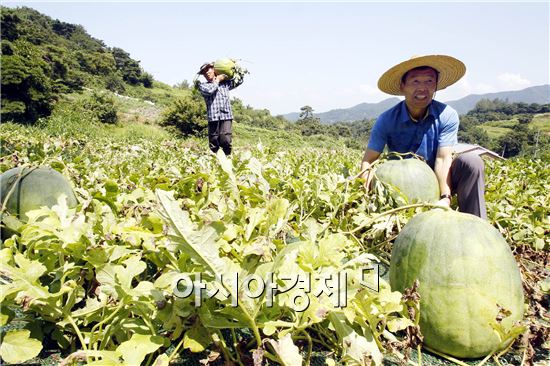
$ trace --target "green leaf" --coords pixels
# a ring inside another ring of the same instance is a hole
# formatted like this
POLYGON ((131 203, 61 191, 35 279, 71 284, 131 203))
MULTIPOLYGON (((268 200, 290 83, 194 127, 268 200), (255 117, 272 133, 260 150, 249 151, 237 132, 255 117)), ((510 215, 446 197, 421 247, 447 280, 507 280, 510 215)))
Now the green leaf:
POLYGON ((7 214, 0 214, 0 218, 2 222, 6 227, 7 228, 14 231, 19 231, 23 225, 23 222, 22 222, 14 216, 7 214))
POLYGON ((127 259, 123 262, 125 267, 120 266, 116 266, 115 269, 116 276, 122 286, 123 289, 127 291, 132 288, 131 284, 134 277, 135 277, 142 273, 146 268, 145 262, 141 261, 137 254, 127 259))
POLYGON ((6 325, 15 317, 15 313, 10 309, 6 306, 4 305, 0 307, 0 326, 2 326, 2 327, 6 325))
POLYGON ((205 327, 195 324, 192 328, 185 332, 184 339, 184 347, 195 353, 201 352, 205 350, 209 346, 212 341, 209 333, 205 327))
POLYGON ((106 181, 104 187, 105 187, 106 195, 109 196, 116 196, 116 195, 119 191, 118 185, 116 181, 110 179, 106 181))
POLYGON ((122 357, 127 365, 140 365, 148 354, 154 352, 163 345, 163 338, 159 336, 155 336, 138 334, 133 334, 130 340, 123 342, 117 347, 116 352, 118 355, 122 357))
POLYGON ((160 190, 155 190, 163 210, 162 214, 175 232, 174 239, 179 239, 184 249, 190 256, 203 265, 213 274, 225 273, 225 262, 220 258, 218 248, 216 242, 218 234, 214 228, 207 226, 199 231, 193 230, 193 225, 189 217, 189 213, 181 209, 173 197, 173 193, 160 190))
POLYGON ((42 349, 42 345, 40 341, 30 338, 30 330, 18 330, 16 331, 8 331, 3 338, 2 343, 0 346, 0 355, 5 362, 12 363, 20 363, 31 359, 37 356, 42 349))
POLYGON ((4 261, 0 262, 0 271, 4 272, 13 282, 1 286, 0 299, 2 302, 10 295, 16 293, 18 298, 25 296, 27 296, 32 299, 41 299, 49 297, 49 293, 46 287, 41 285, 38 278, 46 272, 46 267, 38 261, 30 260, 20 253, 17 253, 13 258, 17 268, 4 261))

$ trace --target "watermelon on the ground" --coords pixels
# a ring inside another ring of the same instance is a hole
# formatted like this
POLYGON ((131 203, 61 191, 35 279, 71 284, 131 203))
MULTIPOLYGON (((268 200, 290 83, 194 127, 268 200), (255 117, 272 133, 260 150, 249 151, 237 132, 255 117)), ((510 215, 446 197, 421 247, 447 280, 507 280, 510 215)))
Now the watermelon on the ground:
POLYGON ((523 318, 524 296, 519 269, 509 245, 498 231, 486 221, 476 216, 449 210, 435 209, 415 215, 405 226, 395 241, 390 261, 390 284, 393 290, 402 291, 412 286, 415 280, 419 280, 420 308, 420 328, 424 338, 424 344, 437 351, 461 358, 473 358, 485 356, 500 346, 500 340, 493 328, 500 320, 504 329, 510 330, 515 322, 523 318))
POLYGON ((28 219, 26 212, 44 206, 51 207, 57 203, 60 196, 64 194, 67 198, 67 204, 70 208, 77 206, 77 200, 73 190, 69 181, 66 177, 54 169, 47 167, 25 168, 18 167, 8 170, 0 175, 0 192, 2 204, 10 214, 15 215, 25 223, 28 219))

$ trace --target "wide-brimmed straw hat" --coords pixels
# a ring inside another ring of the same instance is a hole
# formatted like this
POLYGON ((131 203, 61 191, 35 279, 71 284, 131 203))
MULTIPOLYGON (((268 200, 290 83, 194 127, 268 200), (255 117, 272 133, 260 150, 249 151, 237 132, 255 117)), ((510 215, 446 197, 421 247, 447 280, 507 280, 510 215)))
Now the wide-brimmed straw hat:
POLYGON ((202 64, 197 74, 202 74, 210 67, 214 67, 214 63, 212 62, 206 62, 202 64))
POLYGON ((403 95, 400 89, 401 79, 406 72, 415 68, 423 66, 428 66, 438 71, 438 79, 437 90, 442 90, 458 81, 465 73, 466 69, 465 65, 459 60, 453 57, 444 55, 427 55, 423 56, 414 56, 407 60, 396 65, 385 72, 380 78, 378 82, 378 88, 384 92, 394 95, 403 95))

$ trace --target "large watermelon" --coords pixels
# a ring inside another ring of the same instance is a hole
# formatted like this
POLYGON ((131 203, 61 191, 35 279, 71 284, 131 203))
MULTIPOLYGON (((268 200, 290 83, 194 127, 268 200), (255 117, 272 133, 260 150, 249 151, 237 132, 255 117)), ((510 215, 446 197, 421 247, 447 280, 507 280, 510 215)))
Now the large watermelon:
POLYGON ((67 198, 67 203, 69 207, 75 207, 77 204, 77 199, 68 180, 59 172, 49 167, 27 168, 23 169, 19 167, 8 170, 0 175, 0 192, 2 205, 6 206, 8 212, 18 217, 21 221, 26 222, 28 218, 25 213, 30 210, 37 209, 43 206, 51 207, 56 204, 59 196, 65 194, 67 198))
POLYGON ((214 67, 216 74, 224 74, 228 76, 229 78, 233 78, 235 71, 236 64, 234 60, 227 58, 221 58, 223 59, 219 59, 214 62, 214 67))
POLYGON ((495 350, 500 344, 499 338, 490 323, 496 323, 499 315, 499 306, 511 312, 511 315, 502 319, 502 325, 508 330, 515 321, 522 319, 524 299, 519 269, 509 246, 497 230, 484 220, 473 215, 447 210, 436 209, 416 215, 408 222, 395 241, 392 253, 390 267, 390 283, 393 290, 401 291, 412 286, 415 280, 419 279, 420 309, 420 327, 424 337, 425 344, 432 349, 461 358, 474 358, 484 356, 495 350))
POLYGON ((438 181, 432 169, 425 163, 419 159, 409 158, 410 159, 388 160, 375 167, 375 175, 378 180, 392 186, 407 198, 408 203, 421 202, 435 202, 439 200, 440 193, 438 181))

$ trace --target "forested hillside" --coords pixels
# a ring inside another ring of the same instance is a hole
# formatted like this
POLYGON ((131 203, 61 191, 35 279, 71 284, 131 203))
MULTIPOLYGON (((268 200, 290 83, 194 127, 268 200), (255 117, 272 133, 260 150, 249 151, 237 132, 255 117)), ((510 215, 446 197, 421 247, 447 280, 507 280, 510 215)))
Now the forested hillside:
POLYGON ((153 77, 142 69, 137 61, 121 48, 107 46, 101 41, 90 36, 82 26, 67 23, 53 19, 27 7, 13 9, 2 7, 1 11, 2 63, 2 119, 13 119, 30 123, 34 122, 37 118, 49 115, 56 100, 63 94, 79 91, 86 87, 104 88, 113 92, 124 93, 127 87, 140 85, 147 88, 152 87, 153 77))
POLYGON ((491 149, 505 157, 511 157, 519 155, 532 156, 548 156, 550 147, 550 104, 524 103, 511 103, 497 99, 491 100, 483 99, 477 103, 476 107, 461 117, 459 140, 469 143, 478 144, 491 149))

